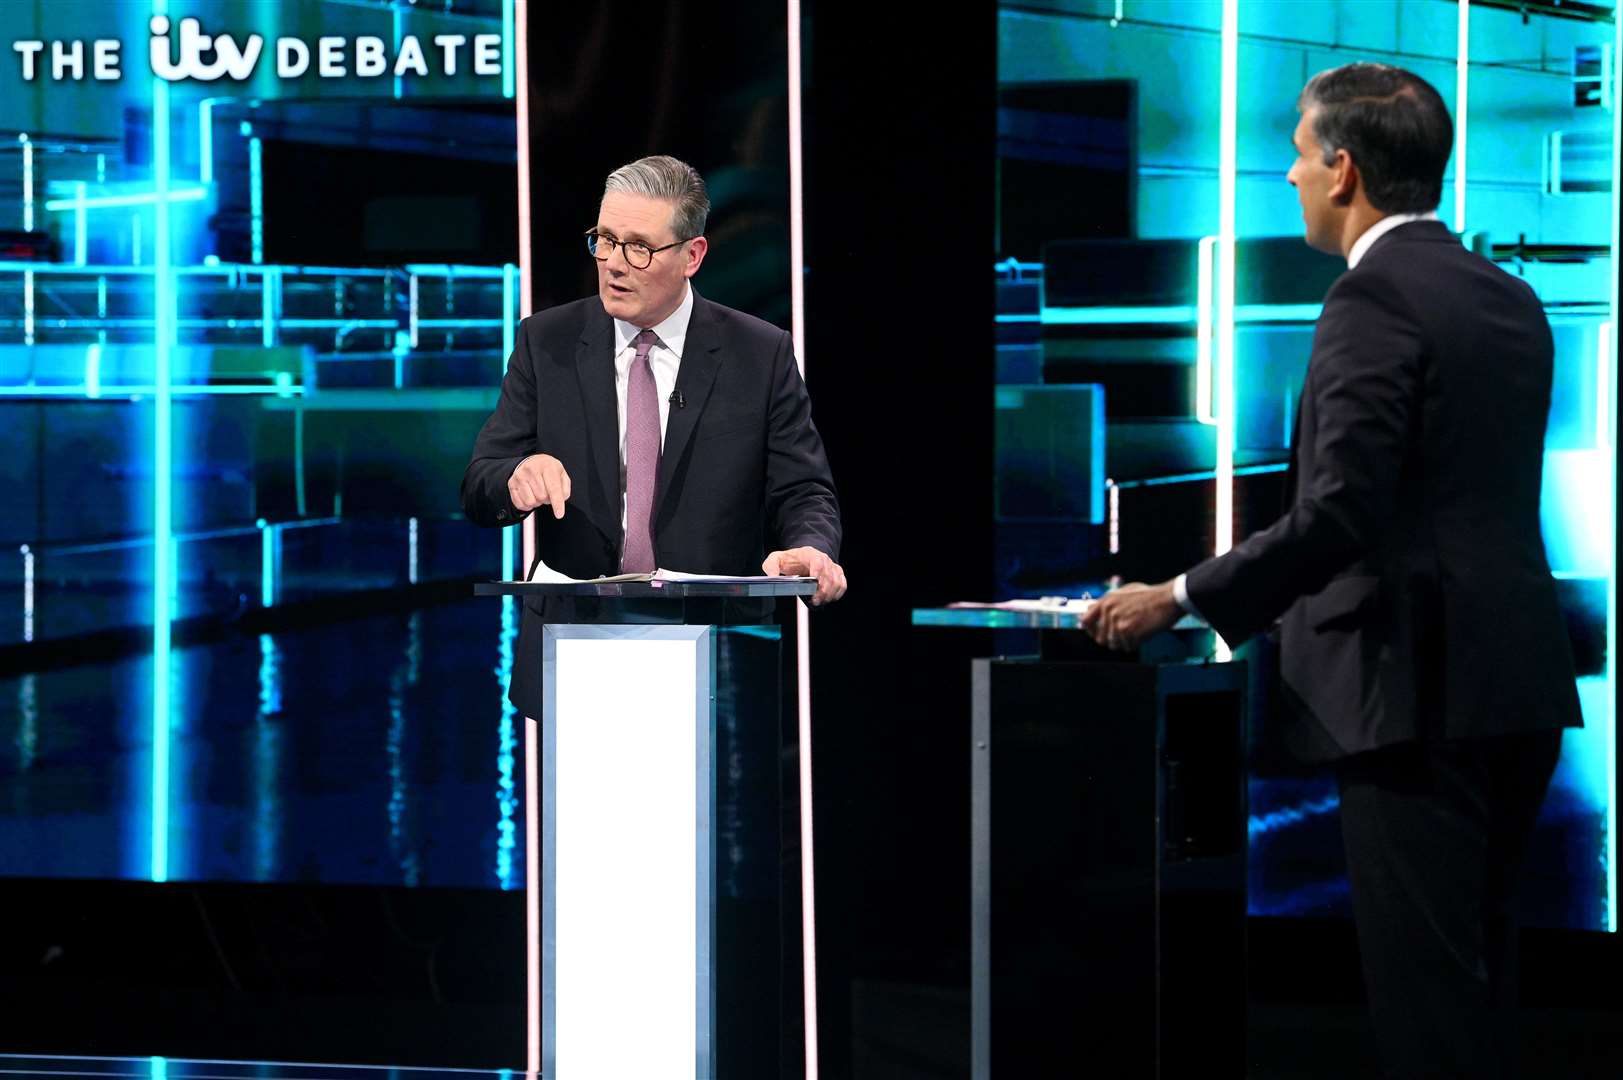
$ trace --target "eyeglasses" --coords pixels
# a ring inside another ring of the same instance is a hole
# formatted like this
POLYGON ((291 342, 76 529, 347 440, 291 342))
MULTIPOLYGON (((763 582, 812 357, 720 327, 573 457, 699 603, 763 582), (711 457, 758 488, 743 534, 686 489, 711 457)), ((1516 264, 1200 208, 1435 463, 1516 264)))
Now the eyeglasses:
POLYGON ((613 237, 599 233, 594 229, 586 232, 585 237, 588 251, 597 260, 606 261, 616 248, 620 248, 627 263, 635 269, 647 269, 651 264, 654 255, 687 242, 691 237, 655 248, 639 241, 621 241, 613 237))

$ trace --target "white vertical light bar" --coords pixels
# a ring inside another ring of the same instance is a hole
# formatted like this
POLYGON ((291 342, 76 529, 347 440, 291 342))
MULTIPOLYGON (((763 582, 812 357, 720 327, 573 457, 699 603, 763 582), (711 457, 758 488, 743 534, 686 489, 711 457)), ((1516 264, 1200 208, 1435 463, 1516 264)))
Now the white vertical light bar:
POLYGON ((414 585, 418 583, 419 577, 419 519, 415 516, 408 519, 408 582, 414 585))
POLYGON ((207 98, 200 102, 198 112, 198 131, 199 177, 201 183, 206 184, 212 183, 213 177, 212 146, 212 110, 216 99, 207 98))
POLYGON ((1197 249, 1197 321, 1196 418, 1201 424, 1215 425, 1217 421, 1213 409, 1212 381, 1213 377, 1213 342, 1212 325, 1213 303, 1213 253, 1219 237, 1207 236, 1200 239, 1197 249))
POLYGON ((24 626, 23 631, 23 642, 32 642, 34 638, 35 586, 35 557, 28 545, 21 545, 21 552, 23 563, 24 588, 23 605, 24 626))
POLYGON ((75 224, 75 263, 79 266, 85 266, 88 260, 87 183, 78 180, 75 184, 76 205, 74 218, 75 224))
MULTIPOLYGON (((802 950, 806 1080, 818 1080, 818 1052, 812 756, 812 720, 810 681, 809 612, 804 601, 796 602, 799 799, 802 905, 802 950)), ((787 0, 791 286, 792 335, 798 364, 804 378, 806 358, 804 303, 804 235, 801 13, 799 0, 787 0)))
POLYGON ((1109 542, 1108 551, 1112 554, 1118 554, 1120 549, 1119 524, 1119 497, 1120 487, 1112 480, 1107 480, 1106 484, 1108 496, 1108 534, 1109 542))
POLYGON ((503 0, 502 11, 503 25, 502 29, 503 51, 502 74, 504 97, 510 99, 515 98, 515 76, 514 53, 515 19, 514 0, 503 0))
POLYGON ((251 137, 249 141, 251 236, 251 261, 256 265, 264 262, 263 181, 263 160, 262 141, 257 137, 251 137))
MULTIPOLYGON (((150 879, 158 883, 169 879, 168 845, 171 687, 171 624, 175 564, 172 528, 172 429, 171 350, 175 342, 176 302, 171 264, 169 191, 171 162, 170 146, 169 83, 154 77, 152 127, 154 172, 154 290, 155 294, 154 387, 154 641, 152 719, 153 754, 150 879)), ((153 0, 154 17, 164 15, 167 0, 153 0)))
MULTIPOLYGON (((1606 518, 1612 532, 1606 550, 1612 554, 1612 569, 1607 576, 1607 930, 1618 932, 1618 727, 1617 704, 1618 667, 1617 468, 1617 431, 1614 424, 1607 429, 1607 446, 1613 449, 1606 459, 1612 463, 1612 511, 1606 518)), ((1617 199, 1623 191, 1623 82, 1620 78, 1620 63, 1614 62, 1607 78, 1608 93, 1612 94, 1612 234, 1609 241, 1612 246, 1612 330, 1608 360, 1612 379, 1605 395, 1608 417, 1618 415, 1618 327, 1618 283, 1623 280, 1618 273, 1618 227, 1623 218, 1617 199)), ((1612 10, 1612 57, 1623 58, 1623 10, 1612 10)))
MULTIPOLYGON (((541 1066, 541 991, 539 846, 538 733, 534 718, 524 718, 525 778, 526 999, 526 1060, 529 1073, 539 1073, 541 1066)), ((529 314, 532 297, 532 259, 531 246, 528 62, 527 36, 528 0, 514 0, 515 103, 520 275, 518 311, 521 318, 529 314)), ((533 514, 522 523, 522 575, 533 564, 535 545, 533 514)))
POLYGON ((277 343, 277 312, 281 280, 281 268, 266 268, 261 274, 262 311, 261 316, 263 348, 271 348, 277 343))
MULTIPOLYGON (((34 149, 31 139, 25 132, 17 136, 22 148, 23 227, 25 231, 33 231, 35 222, 34 171, 34 149)), ((35 344, 35 274, 31 269, 24 272, 25 345, 35 344)))
POLYGON ((101 397, 101 365, 103 346, 101 342, 94 342, 87 345, 86 354, 84 380, 86 397, 94 399, 101 397))
POLYGON ((1469 0, 1458 0, 1458 28, 1457 32, 1455 133, 1454 226, 1456 232, 1463 232, 1465 228, 1467 169, 1466 155, 1467 137, 1469 38, 1469 0))
MULTIPOLYGON (((1220 555, 1232 549, 1234 524, 1234 486, 1233 463, 1236 431, 1235 384, 1235 262, 1237 198, 1237 120, 1238 0, 1224 0, 1221 40, 1221 120, 1220 125, 1218 273, 1217 277, 1218 321, 1213 393, 1216 424, 1216 452, 1215 475, 1216 501, 1214 553, 1220 555)), ((1222 662, 1232 658, 1228 646, 1218 637, 1215 658, 1222 662)))

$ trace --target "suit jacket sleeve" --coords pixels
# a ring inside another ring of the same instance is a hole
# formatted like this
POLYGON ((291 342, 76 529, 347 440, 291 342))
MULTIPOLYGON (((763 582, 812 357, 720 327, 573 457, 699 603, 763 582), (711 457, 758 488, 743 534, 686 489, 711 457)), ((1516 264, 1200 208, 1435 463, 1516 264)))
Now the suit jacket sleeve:
POLYGON ((1266 628, 1299 598, 1319 592, 1332 578, 1375 548, 1393 517, 1399 486, 1419 418, 1422 349, 1417 322, 1396 287, 1374 274, 1351 272, 1340 279, 1328 294, 1316 331, 1307 385, 1315 420, 1312 446, 1299 448, 1299 460, 1307 462, 1292 509, 1269 528, 1246 539, 1225 555, 1206 561, 1189 572, 1186 583, 1190 600, 1231 646, 1266 628))
POLYGON ((523 458, 540 451, 537 444, 537 407, 534 369, 525 326, 521 325, 495 409, 480 430, 461 484, 461 501, 464 513, 473 522, 482 526, 505 526, 519 523, 526 515, 515 508, 508 494, 507 481, 523 458))
POLYGON ((840 512, 834 484, 820 435, 812 421, 810 399, 795 360, 790 335, 784 333, 773 358, 773 384, 768 414, 765 506, 769 530, 781 549, 810 546, 838 560, 842 534, 840 512))

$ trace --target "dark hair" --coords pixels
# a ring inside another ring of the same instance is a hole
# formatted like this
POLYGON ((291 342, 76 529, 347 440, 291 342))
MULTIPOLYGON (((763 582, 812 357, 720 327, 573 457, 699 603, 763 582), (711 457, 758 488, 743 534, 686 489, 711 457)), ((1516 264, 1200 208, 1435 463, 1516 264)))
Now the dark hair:
POLYGON ((1441 198, 1443 174, 1453 145, 1453 126, 1446 106, 1435 88, 1419 76, 1398 67, 1372 63, 1353 63, 1314 75, 1302 92, 1297 105, 1302 112, 1314 111, 1313 132, 1321 146, 1325 164, 1333 164, 1336 151, 1345 150, 1357 166, 1367 198, 1375 209, 1388 213, 1414 213, 1435 209, 1441 198))

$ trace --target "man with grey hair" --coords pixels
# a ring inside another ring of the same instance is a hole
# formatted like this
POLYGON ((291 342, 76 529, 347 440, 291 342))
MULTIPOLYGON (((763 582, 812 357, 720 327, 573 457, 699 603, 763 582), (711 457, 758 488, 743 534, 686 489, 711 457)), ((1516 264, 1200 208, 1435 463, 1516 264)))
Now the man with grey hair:
MULTIPOLYGON (((652 156, 622 166, 607 177, 595 227, 586 232, 585 247, 596 262, 598 295, 539 312, 523 320, 495 410, 479 433, 460 491, 465 514, 480 526, 510 527, 544 506, 536 518, 537 557, 555 570, 582 579, 663 569, 733 575, 807 575, 819 582, 813 605, 837 601, 847 586, 838 558, 842 523, 834 485, 788 333, 754 317, 705 300, 690 286, 709 249, 704 232, 710 203, 698 171, 671 156, 652 156)), ((516 664, 509 697, 528 716, 541 716, 540 664, 516 664)), ((540 603, 527 600, 518 645, 521 656, 539 649, 541 624, 561 616, 540 603)))
POLYGON ((1536 817, 1559 755, 1563 728, 1581 724, 1572 654, 1540 532, 1542 461, 1553 374, 1552 336, 1541 303, 1528 284, 1465 249, 1436 215, 1453 129, 1438 91, 1409 71, 1380 64, 1352 64, 1316 75, 1301 95, 1289 181, 1297 190, 1309 245, 1345 258, 1349 269, 1331 286, 1317 325, 1292 441, 1291 505, 1275 524, 1169 582, 1121 587, 1101 600, 1083 619, 1097 641, 1127 649, 1189 612, 1201 615, 1233 646, 1279 622, 1281 695, 1293 710, 1281 729, 1301 758, 1335 763, 1351 898, 1375 1031, 1392 1077, 1501 1077, 1515 1072, 1516 886, 1536 817))

